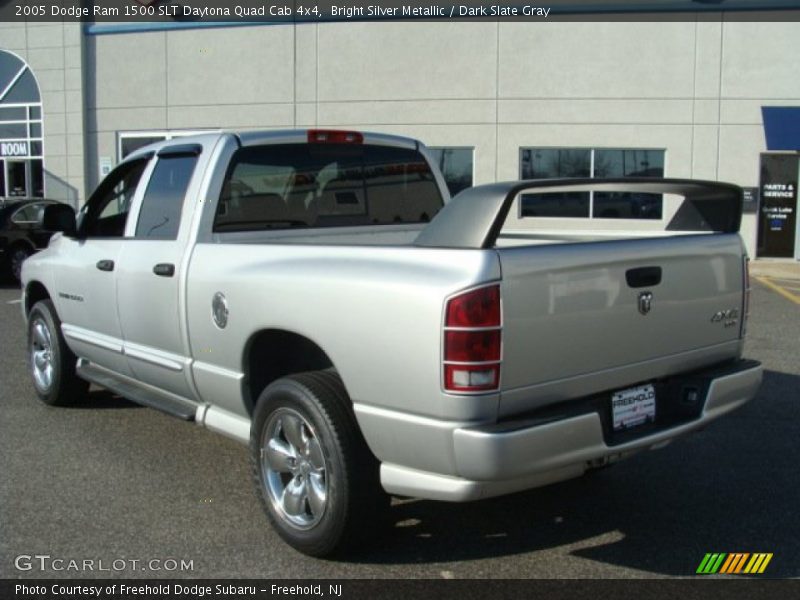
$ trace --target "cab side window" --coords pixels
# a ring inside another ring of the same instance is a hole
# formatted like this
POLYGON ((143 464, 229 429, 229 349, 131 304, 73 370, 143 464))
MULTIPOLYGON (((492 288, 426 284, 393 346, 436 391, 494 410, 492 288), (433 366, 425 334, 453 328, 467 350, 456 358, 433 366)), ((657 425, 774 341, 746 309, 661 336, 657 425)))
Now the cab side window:
POLYGON ((106 177, 88 201, 79 226, 79 236, 89 238, 114 238, 123 236, 132 200, 142 174, 150 158, 144 158, 124 163, 119 166, 106 177))
POLYGON ((187 155, 170 155, 159 157, 145 192, 135 234, 136 238, 167 240, 177 240, 183 203, 198 157, 192 153, 187 155))

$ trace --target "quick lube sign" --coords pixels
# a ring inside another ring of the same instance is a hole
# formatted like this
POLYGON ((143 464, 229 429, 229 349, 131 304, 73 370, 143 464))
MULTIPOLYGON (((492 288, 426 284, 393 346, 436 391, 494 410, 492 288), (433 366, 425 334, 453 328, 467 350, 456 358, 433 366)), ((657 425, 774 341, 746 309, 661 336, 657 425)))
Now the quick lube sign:
POLYGON ((0 157, 13 157, 28 156, 28 142, 0 142, 0 157))

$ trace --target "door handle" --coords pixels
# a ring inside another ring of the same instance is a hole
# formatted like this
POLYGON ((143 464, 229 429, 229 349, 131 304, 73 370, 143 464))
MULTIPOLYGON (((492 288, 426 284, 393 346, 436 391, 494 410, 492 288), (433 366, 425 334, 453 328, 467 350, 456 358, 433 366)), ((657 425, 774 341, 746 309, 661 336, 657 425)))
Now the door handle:
POLYGON ((115 264, 113 260, 109 260, 101 260, 96 263, 96 268, 102 271, 107 271, 109 272, 114 270, 114 266, 115 264))
POLYGON ((661 281, 662 277, 662 271, 661 267, 655 266, 650 267, 645 267, 630 269, 626 271, 626 281, 629 287, 634 288, 650 287, 658 285, 661 281))
POLYGON ((153 271, 155 275, 165 277, 172 277, 175 272, 175 265, 170 263, 160 263, 153 266, 153 271))

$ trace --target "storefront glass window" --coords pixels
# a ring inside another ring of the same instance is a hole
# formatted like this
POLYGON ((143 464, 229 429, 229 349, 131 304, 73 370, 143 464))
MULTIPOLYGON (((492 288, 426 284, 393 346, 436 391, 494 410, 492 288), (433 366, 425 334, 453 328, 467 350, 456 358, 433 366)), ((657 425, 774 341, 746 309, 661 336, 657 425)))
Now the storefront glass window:
MULTIPOLYGON (((653 177, 663 177, 665 151, 657 149, 603 149, 581 148, 522 148, 520 152, 520 179, 653 177)), ((657 194, 633 194, 602 192, 575 192, 571 193, 523 194, 521 198, 521 217, 611 218, 642 219, 660 219, 662 215, 662 196, 657 194)))

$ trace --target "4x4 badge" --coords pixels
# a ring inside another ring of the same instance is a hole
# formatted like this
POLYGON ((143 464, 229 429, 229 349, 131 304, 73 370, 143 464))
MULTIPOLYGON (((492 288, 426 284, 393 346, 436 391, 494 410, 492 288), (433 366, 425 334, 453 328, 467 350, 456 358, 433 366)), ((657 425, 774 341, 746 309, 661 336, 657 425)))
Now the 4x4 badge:
POLYGON ((651 311, 653 294, 650 292, 641 292, 638 297, 638 308, 639 312, 643 315, 647 315, 651 311))

